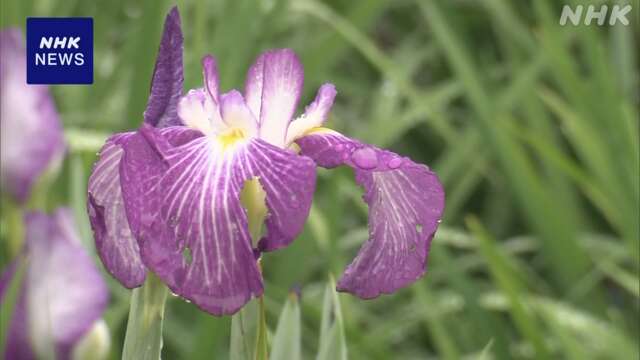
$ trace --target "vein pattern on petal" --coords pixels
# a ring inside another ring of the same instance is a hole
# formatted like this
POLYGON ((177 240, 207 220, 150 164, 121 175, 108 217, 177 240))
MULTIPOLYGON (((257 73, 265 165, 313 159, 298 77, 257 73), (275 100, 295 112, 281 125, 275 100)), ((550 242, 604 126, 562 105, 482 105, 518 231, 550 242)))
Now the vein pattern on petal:
MULTIPOLYGON (((163 279, 174 292, 192 301, 205 310, 216 315, 234 313, 252 297, 262 294, 262 282, 252 247, 248 228, 246 211, 240 202, 240 192, 245 181, 257 176, 267 192, 267 203, 278 209, 266 221, 274 235, 285 237, 291 234, 291 230, 280 230, 280 226, 288 224, 276 220, 281 212, 279 204, 285 201, 283 197, 293 190, 301 203, 311 197, 309 188, 289 190, 277 171, 289 171, 295 175, 295 165, 303 167, 299 172, 310 179, 301 183, 314 185, 314 162, 255 139, 230 148, 209 136, 204 136, 179 144, 170 144, 166 135, 148 127, 139 138, 128 143, 125 158, 131 160, 124 163, 123 174, 129 181, 123 186, 128 213, 144 213, 146 217, 130 218, 140 241, 142 257, 145 264, 163 279)), ((265 249, 278 246, 283 240, 263 241, 265 249)), ((301 205, 300 212, 308 211, 308 205, 301 205)))
POLYGON ((301 154, 311 157, 320 166, 331 168, 341 165, 346 165, 354 168, 357 183, 363 186, 365 190, 363 198, 369 207, 369 240, 363 244, 356 257, 347 268, 337 285, 338 290, 350 292, 362 298, 373 298, 383 293, 391 293, 414 282, 425 273, 430 242, 436 230, 444 209, 444 191, 436 175, 424 165, 418 164, 391 152, 374 147, 346 137, 334 131, 313 132, 297 141, 301 149, 301 154))

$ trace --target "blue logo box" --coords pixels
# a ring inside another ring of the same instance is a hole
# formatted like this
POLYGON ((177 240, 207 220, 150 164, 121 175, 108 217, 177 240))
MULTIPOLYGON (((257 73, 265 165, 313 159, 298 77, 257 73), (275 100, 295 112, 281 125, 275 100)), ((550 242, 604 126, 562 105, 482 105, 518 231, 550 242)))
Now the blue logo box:
POLYGON ((29 17, 26 22, 27 44, 27 84, 93 84, 93 19, 88 17, 58 18, 29 17))

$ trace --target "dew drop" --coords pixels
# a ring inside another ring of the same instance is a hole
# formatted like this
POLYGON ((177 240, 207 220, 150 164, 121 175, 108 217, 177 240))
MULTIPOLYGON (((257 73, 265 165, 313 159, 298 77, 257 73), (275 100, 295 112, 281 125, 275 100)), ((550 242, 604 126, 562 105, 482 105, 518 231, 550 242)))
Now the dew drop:
POLYGON ((390 169, 395 169, 399 168, 402 164, 403 163, 403 159, 398 157, 395 157, 388 162, 387 165, 390 169))
POLYGON ((422 233, 423 226, 421 225, 423 224, 416 224, 415 226, 417 233, 420 233, 418 234, 422 233))
POLYGON ((344 150, 344 145, 342 144, 338 144, 334 146, 334 149, 339 152, 343 150, 344 150))
POLYGON ((290 197, 290 205, 294 208, 300 207, 299 206, 299 201, 297 200, 297 196, 294 194, 293 193, 290 197))
POLYGON ((361 168, 366 170, 368 169, 372 169, 378 166, 378 160, 376 152, 373 149, 366 147, 355 150, 351 155, 351 158, 355 164, 357 166, 361 168))

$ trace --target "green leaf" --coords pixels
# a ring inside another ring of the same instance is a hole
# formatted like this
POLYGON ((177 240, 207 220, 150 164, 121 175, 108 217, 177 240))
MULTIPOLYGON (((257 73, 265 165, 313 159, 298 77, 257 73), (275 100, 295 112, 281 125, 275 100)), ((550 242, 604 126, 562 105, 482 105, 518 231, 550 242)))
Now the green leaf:
POLYGON ((520 333, 531 342, 536 352, 536 357, 542 359, 549 359, 550 355, 544 343, 542 333, 539 328, 537 321, 528 310, 523 301, 522 296, 525 290, 514 275, 514 268, 500 251, 495 242, 476 218, 472 217, 467 219, 467 224, 470 229, 479 240, 479 248, 481 252, 486 259, 492 276, 502 292, 504 292, 509 302, 511 315, 520 333))
POLYGON ((0 309, 0 352, 5 350, 9 326, 11 322, 12 316, 19 294, 27 263, 27 262, 21 255, 17 260, 15 267, 13 276, 2 298, 0 309))
POLYGON ((267 359, 267 332, 263 297, 253 300, 248 303, 237 313, 232 317, 231 328, 230 360, 244 360, 267 359))
POLYGON ((148 272, 147 277, 143 286, 132 291, 131 302, 122 358, 124 360, 156 360, 160 359, 163 342, 162 337, 162 329, 164 317, 164 311, 167 294, 167 288, 164 284, 155 274, 148 272))
POLYGON ((335 280, 331 276, 326 288, 323 303, 323 310, 321 324, 319 347, 319 351, 316 360, 344 360, 348 359, 347 354, 347 348, 343 320, 340 304, 336 290, 335 280))
POLYGON ((100 150, 109 136, 107 133, 100 132, 92 130, 75 128, 69 128, 64 130, 64 136, 71 153, 82 152, 96 152, 100 150))
POLYGON ((300 308, 296 293, 291 293, 281 313, 273 340, 271 354, 271 360, 298 360, 302 358, 301 351, 301 321, 300 308))

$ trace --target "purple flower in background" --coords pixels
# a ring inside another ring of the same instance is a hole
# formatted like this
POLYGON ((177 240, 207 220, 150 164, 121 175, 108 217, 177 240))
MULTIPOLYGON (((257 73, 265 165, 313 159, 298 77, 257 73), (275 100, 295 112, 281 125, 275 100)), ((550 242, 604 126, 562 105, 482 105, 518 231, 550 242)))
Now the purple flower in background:
POLYGON ((177 294, 192 301, 202 309, 217 315, 234 313, 253 297, 263 294, 263 283, 254 255, 286 246, 301 232, 309 211, 315 187, 316 166, 331 168, 345 164, 355 170, 356 181, 365 188, 364 199, 369 206, 370 239, 363 246, 338 283, 338 290, 350 292, 362 298, 371 298, 394 291, 413 282, 425 273, 429 245, 438 225, 444 206, 444 192, 435 174, 425 166, 322 127, 336 95, 334 86, 326 83, 320 87, 315 99, 298 118, 294 116, 303 85, 303 69, 295 53, 287 48, 264 52, 249 69, 243 94, 236 90, 220 94, 217 66, 213 56, 203 58, 204 87, 182 94, 182 38, 178 13, 175 7, 167 18, 152 83, 151 95, 140 131, 113 135, 102 150, 89 182, 89 211, 99 253, 108 270, 127 287, 141 286, 147 268, 154 272, 177 294), (241 192, 248 180, 259 180, 268 213, 264 221, 265 232, 257 242, 252 242, 247 212, 241 201, 241 192))
POLYGON ((28 199, 33 185, 40 175, 52 164, 60 161, 64 153, 64 145, 62 129, 53 101, 46 86, 40 85, 27 85, 26 80, 26 51, 21 33, 18 29, 9 29, 0 32, 0 93, 2 94, 0 102, 0 186, 18 202, 23 203, 28 199))
POLYGON ((0 278, 0 300, 4 302, 7 288, 21 261, 27 262, 7 334, 7 348, 2 350, 5 359, 22 360, 42 358, 45 354, 49 357, 54 350, 57 359, 70 359, 75 347, 90 330, 98 323, 108 301, 108 291, 106 285, 92 259, 81 245, 69 209, 60 209, 51 215, 35 212, 25 216, 26 238, 23 255, 6 269, 0 278))

